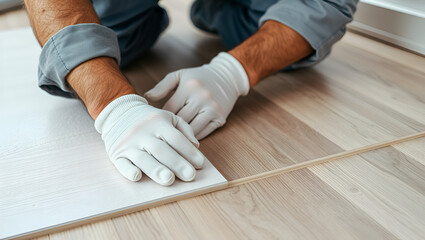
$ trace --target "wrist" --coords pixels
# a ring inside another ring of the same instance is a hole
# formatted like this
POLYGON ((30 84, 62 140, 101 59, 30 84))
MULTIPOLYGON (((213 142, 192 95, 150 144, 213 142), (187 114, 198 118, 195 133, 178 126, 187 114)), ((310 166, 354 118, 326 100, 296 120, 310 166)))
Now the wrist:
POLYGON ((112 58, 104 57, 100 57, 88 61, 81 64, 72 70, 71 72, 67 77, 68 82, 84 103, 90 115, 95 120, 102 110, 112 101, 122 96, 135 93, 134 89, 121 72, 116 63, 112 58))
POLYGON ((91 117, 95 120, 96 120, 99 115, 110 103, 119 98, 130 94, 136 94, 134 90, 135 89, 125 88, 122 88, 111 91, 108 88, 109 93, 98 97, 94 97, 85 103, 87 109, 91 117))
POLYGON ((252 87, 256 85, 256 84, 260 79, 260 75, 256 70, 255 68, 249 67, 249 64, 247 60, 246 62, 246 58, 243 54, 244 52, 237 48, 234 49, 228 52, 231 55, 239 62, 245 71, 246 74, 248 79, 249 85, 249 87, 252 87))
POLYGON ((247 95, 249 91, 250 85, 248 77, 246 72, 244 68, 238 60, 230 54, 225 52, 221 52, 212 60, 210 64, 216 68, 224 77, 230 85, 236 92, 237 96, 243 95, 247 95))
POLYGON ((95 121, 95 127, 98 132, 102 134, 106 128, 106 130, 110 129, 115 124, 116 120, 124 116, 128 110, 138 106, 148 104, 146 99, 136 94, 128 94, 123 96, 122 96, 115 99, 102 109, 95 121))

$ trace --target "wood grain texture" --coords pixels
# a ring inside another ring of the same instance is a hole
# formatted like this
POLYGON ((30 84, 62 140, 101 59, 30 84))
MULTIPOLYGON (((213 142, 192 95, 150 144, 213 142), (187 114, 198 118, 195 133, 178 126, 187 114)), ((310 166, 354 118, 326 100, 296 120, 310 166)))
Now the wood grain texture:
MULTIPOLYGON (((423 155, 418 159, 397 150, 397 146, 380 149, 362 154, 361 155, 308 168, 323 181, 343 196, 354 205, 361 209, 396 236, 401 239, 423 239, 425 235, 425 166, 419 162, 424 162, 423 155)), ((425 139, 424 138, 403 144, 403 149, 408 152, 409 145, 413 145, 412 149, 415 149, 415 145, 419 143, 424 145, 425 139)))
POLYGON ((411 68, 415 69, 416 71, 420 71, 425 73, 425 68, 423 67, 425 64, 425 58, 417 55, 394 46, 388 45, 373 39, 368 38, 358 34, 347 34, 343 40, 351 45, 351 46, 356 47, 373 55, 379 56, 388 60, 396 63, 404 67, 411 68))
MULTIPOLYGON (((425 143, 425 137, 407 142, 309 168, 302 169, 196 197, 112 219, 116 231, 121 239, 155 238, 160 239, 339 239, 423 239, 425 218, 425 167, 416 159, 398 150, 402 145, 405 152, 410 152, 418 146, 425 143)), ((89 239, 89 233, 80 235, 81 239, 89 239)), ((71 236, 73 236, 76 230, 69 230, 71 236)))
MULTIPOLYGON (((293 172, 190 199, 152 209, 147 212, 142 212, 118 218, 113 219, 114 224, 120 226, 116 231, 130 234, 129 239, 136 239, 141 236, 146 236, 145 222, 158 222, 156 226, 166 226, 176 239, 298 239, 395 239, 393 235, 362 211, 325 184, 307 169, 293 172), (140 229, 135 227, 140 225, 140 229)), ((167 237, 167 233, 159 234, 159 238, 167 237)))
POLYGON ((121 239, 118 234, 116 230, 112 221, 111 220, 107 220, 101 222, 88 224, 81 227, 76 228, 66 231, 55 233, 49 235, 50 240, 73 239, 105 239, 116 240, 121 239))
POLYGON ((50 240, 50 236, 48 235, 44 236, 35 238, 30 239, 32 240, 50 240))
MULTIPOLYGON (((337 160, 361 154, 367 152, 387 147, 392 145, 397 146, 402 143, 417 142, 413 140, 425 137, 425 132, 415 134, 393 140, 371 145, 335 154, 330 155, 312 160, 307 161, 298 163, 285 167, 241 178, 234 180, 228 181, 228 187, 232 187, 267 178, 289 172, 322 164, 328 162, 337 160)), ((424 162, 425 158, 424 152, 416 148, 413 150, 409 148, 410 152, 417 156, 417 161, 424 162)))
POLYGON ((425 139, 419 139, 417 140, 411 141, 398 144, 393 146, 393 147, 407 156, 408 156, 415 159, 422 164, 425 165, 425 139))

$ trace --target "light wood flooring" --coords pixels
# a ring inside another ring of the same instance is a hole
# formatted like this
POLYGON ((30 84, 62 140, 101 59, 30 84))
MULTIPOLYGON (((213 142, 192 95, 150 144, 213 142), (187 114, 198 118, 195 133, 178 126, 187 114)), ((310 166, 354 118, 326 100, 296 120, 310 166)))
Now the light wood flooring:
MULTIPOLYGON (((213 164, 229 181, 228 189, 210 193, 114 218, 47 235, 38 239, 146 239, 155 238, 196 239, 272 239, 276 238, 295 239, 425 239, 425 58, 349 32, 340 43, 336 44, 330 57, 315 67, 271 76, 252 89, 249 94, 238 101, 225 126, 201 142, 201 150, 213 164)), ((172 24, 149 53, 123 71, 139 93, 143 94, 170 71, 206 63, 224 47, 217 37, 197 30, 191 25, 188 15, 189 1, 162 1, 168 10, 172 24)), ((23 9, 0 15, 0 31, 30 25, 23 9)))

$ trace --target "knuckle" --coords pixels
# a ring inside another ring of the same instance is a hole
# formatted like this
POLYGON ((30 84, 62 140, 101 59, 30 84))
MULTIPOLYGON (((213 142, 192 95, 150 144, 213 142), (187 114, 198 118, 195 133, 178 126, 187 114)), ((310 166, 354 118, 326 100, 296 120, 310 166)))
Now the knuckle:
POLYGON ((162 120, 164 117, 164 113, 161 111, 157 111, 157 112, 150 114, 149 119, 153 121, 155 121, 162 120))
POLYGON ((163 110, 159 110, 154 113, 152 113, 149 117, 149 121, 153 123, 162 123, 172 121, 173 117, 174 114, 171 112, 163 110))
POLYGON ((219 119, 213 122, 217 123, 216 124, 218 128, 219 127, 223 126, 226 122, 226 120, 224 119, 219 119))
POLYGON ((178 142, 179 138, 179 137, 176 131, 172 130, 173 131, 169 131, 164 135, 162 135, 158 138, 161 140, 166 143, 171 145, 177 142, 178 142))
POLYGON ((212 99, 213 97, 212 93, 208 90, 204 89, 201 93, 202 96, 207 99, 212 99))
POLYGON ((189 78, 191 79, 187 80, 186 84, 188 87, 195 88, 201 86, 202 84, 200 80, 195 78, 189 78))
POLYGON ((222 109, 219 104, 215 101, 213 101, 211 102, 211 106, 213 110, 213 111, 218 112, 222 110, 222 109))
POLYGON ((215 127, 219 127, 223 126, 226 122, 227 121, 221 118, 217 118, 213 120, 212 123, 212 125, 213 123, 215 127))
POLYGON ((221 122, 225 121, 225 117, 224 119, 221 108, 219 108, 215 102, 214 102, 210 104, 212 104, 212 105, 205 109, 205 113, 208 119, 212 120, 221 122))
POLYGON ((158 144, 151 144, 153 145, 149 146, 149 150, 148 148, 147 150, 152 153, 157 153, 162 151, 163 149, 161 148, 163 147, 158 144))

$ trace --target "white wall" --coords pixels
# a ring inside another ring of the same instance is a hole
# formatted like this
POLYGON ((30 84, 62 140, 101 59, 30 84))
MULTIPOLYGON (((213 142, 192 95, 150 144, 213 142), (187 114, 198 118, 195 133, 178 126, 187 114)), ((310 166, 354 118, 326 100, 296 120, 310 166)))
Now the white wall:
POLYGON ((354 18, 354 22, 349 25, 349 29, 352 29, 391 43, 411 50, 421 54, 425 56, 425 0, 361 0, 354 18))

